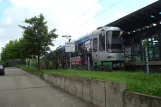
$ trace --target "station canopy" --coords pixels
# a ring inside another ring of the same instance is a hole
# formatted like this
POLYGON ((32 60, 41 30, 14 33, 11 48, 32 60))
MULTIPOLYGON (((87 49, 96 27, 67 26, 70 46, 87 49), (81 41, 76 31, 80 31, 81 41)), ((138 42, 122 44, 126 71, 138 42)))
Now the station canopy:
POLYGON ((157 1, 147 6, 136 11, 113 22, 106 25, 104 26, 113 26, 121 28, 123 31, 128 32, 132 31, 138 28, 140 28, 153 23, 158 23, 158 21, 160 25, 161 23, 161 0, 157 1))

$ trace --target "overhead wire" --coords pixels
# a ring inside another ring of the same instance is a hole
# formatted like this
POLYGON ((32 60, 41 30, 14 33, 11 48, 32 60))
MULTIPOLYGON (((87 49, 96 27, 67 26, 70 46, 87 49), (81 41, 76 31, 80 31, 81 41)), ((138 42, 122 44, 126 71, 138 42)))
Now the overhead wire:
MULTIPOLYGON (((118 4, 122 1, 124 0, 120 0, 118 1, 112 5, 101 12, 90 19, 77 27, 74 29, 77 29, 86 24, 98 16, 102 14, 111 8, 118 4)), ((66 34, 69 34, 73 31, 71 31, 66 34)))
POLYGON ((86 11, 81 15, 76 18, 76 19, 71 22, 72 23, 66 26, 67 27, 69 26, 78 20, 80 18, 86 14, 94 8, 104 0, 100 0, 99 2, 92 7, 86 11))

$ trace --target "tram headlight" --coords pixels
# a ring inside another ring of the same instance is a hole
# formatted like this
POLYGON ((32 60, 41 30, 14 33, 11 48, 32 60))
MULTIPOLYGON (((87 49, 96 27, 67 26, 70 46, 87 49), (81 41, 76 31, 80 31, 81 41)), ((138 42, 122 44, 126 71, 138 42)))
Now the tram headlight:
POLYGON ((114 59, 116 57, 112 56, 107 56, 108 59, 114 59))

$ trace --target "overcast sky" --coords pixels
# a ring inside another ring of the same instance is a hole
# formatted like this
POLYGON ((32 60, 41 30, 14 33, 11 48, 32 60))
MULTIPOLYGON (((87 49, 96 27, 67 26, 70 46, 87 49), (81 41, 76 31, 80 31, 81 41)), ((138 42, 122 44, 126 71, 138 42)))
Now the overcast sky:
POLYGON ((2 47, 11 40, 17 39, 21 37, 22 37, 22 29, 18 27, 18 25, 22 25, 25 23, 23 22, 25 18, 30 18, 41 13, 43 13, 46 19, 47 22, 48 20, 48 25, 50 30, 56 28, 58 32, 56 32, 59 36, 59 37, 55 42, 54 40, 55 46, 56 47, 51 47, 53 51, 57 46, 62 45, 67 41, 66 39, 61 37, 62 35, 66 35, 67 34, 72 35, 72 40, 78 39, 79 37, 96 29, 97 27, 105 25, 130 13, 139 9, 156 1, 158 0, 122 0, 121 2, 109 9, 105 12, 97 17, 91 20, 90 19, 94 17, 96 15, 100 13, 114 4, 120 0, 104 0, 99 4, 98 4, 100 0, 0 0, 0 52, 2 47), (82 14, 94 6, 96 6, 93 8, 85 14, 83 16, 82 14), (89 20, 90 20, 88 23, 83 24, 89 20))

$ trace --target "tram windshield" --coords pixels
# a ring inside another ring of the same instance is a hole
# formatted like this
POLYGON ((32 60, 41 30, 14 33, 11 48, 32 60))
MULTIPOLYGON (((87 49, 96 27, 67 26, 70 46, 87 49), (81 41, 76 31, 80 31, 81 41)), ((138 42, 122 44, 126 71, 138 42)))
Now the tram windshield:
POLYGON ((107 38, 106 36, 106 42, 107 46, 105 47, 107 47, 107 51, 109 52, 116 53, 121 53, 122 51, 122 44, 123 42, 121 38, 120 31, 110 31, 106 32, 106 34, 107 38))

